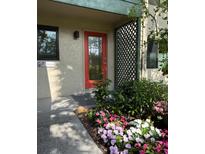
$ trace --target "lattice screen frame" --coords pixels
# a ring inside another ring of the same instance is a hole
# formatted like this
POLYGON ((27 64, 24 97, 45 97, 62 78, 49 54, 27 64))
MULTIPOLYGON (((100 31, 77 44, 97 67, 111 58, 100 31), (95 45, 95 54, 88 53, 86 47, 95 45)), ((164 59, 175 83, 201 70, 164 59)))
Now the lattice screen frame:
POLYGON ((132 21, 121 26, 115 29, 115 85, 114 83, 116 89, 120 84, 121 86, 123 82, 128 81, 135 80, 139 79, 139 54, 140 28, 140 21, 138 18, 136 21, 132 21))

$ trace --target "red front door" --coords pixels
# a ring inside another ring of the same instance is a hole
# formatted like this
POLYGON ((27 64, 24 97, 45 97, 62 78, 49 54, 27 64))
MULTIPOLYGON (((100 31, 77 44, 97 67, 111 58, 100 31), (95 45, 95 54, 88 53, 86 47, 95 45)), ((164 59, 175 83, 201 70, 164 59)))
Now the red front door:
POLYGON ((87 30, 84 34, 84 38, 85 54, 85 88, 91 88, 95 87, 94 84, 98 81, 105 79, 106 79, 107 73, 107 55, 106 51, 107 47, 106 41, 107 42, 106 34, 102 33, 92 32, 87 32, 87 30))

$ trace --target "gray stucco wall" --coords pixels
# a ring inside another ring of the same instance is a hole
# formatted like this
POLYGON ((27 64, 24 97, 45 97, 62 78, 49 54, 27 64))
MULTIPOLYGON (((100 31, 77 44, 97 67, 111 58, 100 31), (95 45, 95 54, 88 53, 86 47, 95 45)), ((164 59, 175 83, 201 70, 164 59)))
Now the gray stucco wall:
POLYGON ((85 68, 84 63, 84 31, 91 31, 102 32, 107 34, 107 54, 108 78, 114 81, 114 37, 113 39, 114 28, 108 25, 100 23, 100 24, 85 20, 84 21, 76 19, 70 18, 61 18, 54 16, 46 15, 46 14, 42 16, 38 16, 38 20, 37 23, 42 25, 59 26, 59 47, 60 61, 46 61, 45 64, 37 68, 37 84, 38 90, 37 94, 38 98, 50 98, 54 99, 60 96, 67 96, 76 93, 81 92, 85 90, 85 84, 84 80, 85 75, 84 68, 85 68), (76 29, 80 32, 80 36, 78 40, 73 39, 73 33, 76 29))
MULTIPOLYGON (((141 75, 140 73, 141 78, 144 78, 149 79, 155 81, 159 81, 163 80, 166 84, 168 81, 168 80, 167 76, 163 76, 161 71, 159 71, 159 67, 157 68, 147 68, 147 46, 143 45, 141 47, 140 59, 141 58, 141 75)), ((143 29, 141 29, 141 43, 142 45, 144 41, 147 42, 147 37, 151 29, 152 31, 155 27, 155 26, 151 20, 151 18, 149 18, 144 21, 145 23, 145 28, 143 29)), ((159 27, 163 28, 168 26, 166 21, 161 18, 163 17, 157 16, 157 20, 158 26, 159 27)), ((153 8, 154 10, 155 6, 153 5, 149 5, 148 7, 151 13, 154 14, 153 8)), ((159 59, 159 56, 158 57, 159 59)))

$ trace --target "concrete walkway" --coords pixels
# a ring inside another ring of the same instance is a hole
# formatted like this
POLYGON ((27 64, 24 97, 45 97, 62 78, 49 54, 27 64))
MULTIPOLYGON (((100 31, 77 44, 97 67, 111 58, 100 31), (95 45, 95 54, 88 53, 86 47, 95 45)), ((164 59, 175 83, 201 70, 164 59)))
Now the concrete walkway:
POLYGON ((37 139, 38 143, 37 144, 37 148, 38 154, 102 154, 102 152, 97 146, 92 139, 78 118, 73 111, 79 105, 83 105, 87 106, 90 105, 94 105, 93 102, 83 95, 79 96, 73 96, 67 97, 63 97, 59 98, 52 102, 50 98, 38 100, 38 118, 37 139))

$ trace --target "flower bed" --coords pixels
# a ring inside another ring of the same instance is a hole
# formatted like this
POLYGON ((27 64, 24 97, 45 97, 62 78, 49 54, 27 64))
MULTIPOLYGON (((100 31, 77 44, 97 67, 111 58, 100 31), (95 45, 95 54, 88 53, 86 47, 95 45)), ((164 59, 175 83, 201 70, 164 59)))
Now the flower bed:
POLYGON ((131 120, 130 122, 129 118, 123 116, 119 116, 115 114, 112 114, 107 111, 101 111, 93 113, 93 118, 89 117, 90 112, 94 111, 89 111, 85 116, 89 118, 90 128, 87 128, 91 136, 101 149, 103 149, 104 153, 113 154, 151 154, 168 154, 168 133, 167 129, 159 129, 153 126, 153 122, 149 119, 143 120, 139 119, 131 120), (95 129, 95 131, 92 130, 95 129))
POLYGON ((99 147, 106 153, 113 154, 168 154, 168 111, 167 86, 160 83, 148 81, 147 80, 133 81, 126 83, 116 90, 111 93, 108 89, 109 81, 105 81, 97 85, 96 91, 94 91, 95 97, 97 104, 95 109, 92 109, 86 114, 81 119, 84 125, 87 129, 90 134, 99 147))

